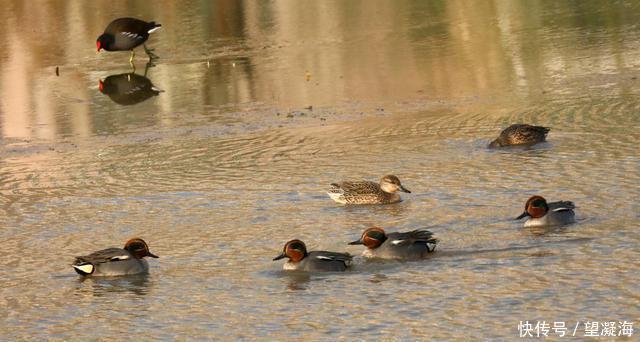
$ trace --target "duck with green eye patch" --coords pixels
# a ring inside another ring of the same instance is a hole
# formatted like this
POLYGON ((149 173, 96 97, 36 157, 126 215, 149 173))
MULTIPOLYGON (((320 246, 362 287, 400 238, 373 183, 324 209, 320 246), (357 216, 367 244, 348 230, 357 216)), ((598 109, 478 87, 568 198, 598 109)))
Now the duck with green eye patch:
POLYGON ((121 276, 148 273, 149 267, 147 261, 142 258, 147 257, 158 258, 158 256, 150 252, 148 246, 145 241, 139 238, 133 238, 126 242, 124 248, 109 248, 98 251, 85 256, 78 256, 72 266, 77 273, 83 276, 91 276, 95 277, 104 276, 121 276))
POLYGON ((368 258, 411 260, 420 259, 435 251, 438 240, 433 237, 433 233, 427 230, 415 230, 407 232, 398 232, 386 233, 383 228, 376 227, 372 227, 365 230, 362 234, 360 239, 349 243, 351 245, 364 245, 366 248, 362 255, 368 258))
POLYGON ((347 253, 343 253, 323 251, 315 251, 307 252, 306 245, 301 240, 295 239, 287 242, 284 247, 282 253, 273 259, 274 261, 286 258, 290 259, 283 266, 283 270, 297 271, 320 272, 337 272, 344 271, 351 266, 352 256, 347 253))
POLYGON ((575 206, 573 202, 567 201, 547 202, 546 199, 541 196, 533 196, 525 203, 525 211, 515 219, 517 220, 528 216, 530 218, 524 223, 524 227, 532 227, 555 226, 570 224, 575 222, 575 206))

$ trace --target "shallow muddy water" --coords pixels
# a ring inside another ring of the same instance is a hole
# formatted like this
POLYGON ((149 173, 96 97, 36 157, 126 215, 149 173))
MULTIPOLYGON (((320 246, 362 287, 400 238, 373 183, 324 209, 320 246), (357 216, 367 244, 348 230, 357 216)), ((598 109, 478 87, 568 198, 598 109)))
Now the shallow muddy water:
POLYGON ((0 308, 0 336, 4 341, 16 338, 82 340, 89 338, 202 339, 279 339, 302 337, 315 340, 390 339, 518 338, 520 321, 565 322, 570 331, 579 323, 576 336, 584 336, 586 321, 639 321, 640 227, 640 132, 640 4, 634 2, 464 1, 165 1, 16 1, 3 2, 0 59, 0 308), (429 227, 441 241, 435 255, 421 262, 362 262, 344 274, 291 275, 282 271, 282 262, 271 262, 288 239, 301 238, 310 248, 361 253, 361 247, 346 245, 372 224, 394 231, 429 227), (82 280, 71 270, 72 257, 107 247, 120 247, 132 236, 143 236, 159 259, 151 259, 149 276, 82 280), (160 57, 147 69, 144 51, 138 50, 134 76, 126 52, 95 53, 95 40, 112 18, 130 16, 160 22, 164 26, 147 41, 160 57), (375 179, 395 173, 412 192, 396 205, 351 207, 334 204, 324 192, 331 182, 349 179, 375 179), (560 228, 526 229, 514 219, 532 194, 576 202, 578 223, 560 228), (485 145, 505 127, 518 121, 552 127, 547 142, 531 148, 488 150, 485 145))

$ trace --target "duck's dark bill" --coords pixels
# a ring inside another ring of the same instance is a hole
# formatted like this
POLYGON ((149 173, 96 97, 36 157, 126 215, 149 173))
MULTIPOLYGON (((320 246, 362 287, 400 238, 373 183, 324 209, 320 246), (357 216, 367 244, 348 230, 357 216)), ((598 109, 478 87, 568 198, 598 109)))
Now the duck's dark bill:
POLYGON ((411 193, 411 191, 402 186, 400 186, 400 190, 406 193, 411 193))
POLYGON ((526 211, 524 212, 519 216, 516 218, 514 219, 517 220, 521 219, 523 218, 529 215, 528 214, 526 211))
POLYGON ((273 261, 278 260, 279 260, 286 257, 287 256, 283 253, 279 255, 273 259, 273 261))
POLYGON ((360 245, 364 243, 361 240, 357 240, 355 241, 350 242, 347 244, 352 245, 360 245))
POLYGON ((160 257, 150 252, 148 252, 148 256, 149 256, 153 258, 158 258, 160 257))

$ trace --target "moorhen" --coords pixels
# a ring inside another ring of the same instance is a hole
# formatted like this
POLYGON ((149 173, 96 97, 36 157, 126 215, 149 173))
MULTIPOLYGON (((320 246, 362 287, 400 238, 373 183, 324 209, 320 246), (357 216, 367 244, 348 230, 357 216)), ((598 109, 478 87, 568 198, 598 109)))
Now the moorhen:
MULTIPOLYGON (((134 48, 146 42, 149 36, 149 34, 159 29, 161 25, 154 22, 148 22, 133 18, 119 18, 112 21, 106 28, 103 34, 99 36, 96 42, 97 51, 100 52, 101 48, 107 51, 122 51, 131 50, 130 62, 132 65, 135 55, 134 48)), ((152 59, 158 57, 149 49, 143 44, 146 54, 152 59)))

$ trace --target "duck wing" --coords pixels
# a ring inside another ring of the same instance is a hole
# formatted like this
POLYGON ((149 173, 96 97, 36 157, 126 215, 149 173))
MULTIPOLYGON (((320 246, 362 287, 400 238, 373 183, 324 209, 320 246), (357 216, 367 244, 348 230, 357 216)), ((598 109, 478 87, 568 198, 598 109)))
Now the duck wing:
POLYGON ((354 181, 356 182, 348 181, 343 181, 345 182, 333 183, 331 185, 331 189, 328 191, 335 193, 375 193, 379 191, 379 184, 369 181, 354 181))
POLYGON ((573 202, 569 201, 559 201, 555 202, 548 202, 547 204, 549 208, 550 211, 566 211, 575 209, 575 206, 573 202))
POLYGON ((433 237, 433 233, 427 230, 415 230, 407 232, 402 232, 388 233, 387 236, 388 240, 392 245, 403 246, 418 244, 422 245, 427 244, 433 244, 437 243, 437 239, 433 237))
POLYGON ((537 126, 525 124, 513 124, 505 129, 501 134, 510 136, 512 135, 516 136, 520 136, 524 138, 528 137, 533 138, 537 137, 541 135, 546 136, 550 130, 550 128, 541 126, 537 126))
POLYGON ((308 257, 321 261, 329 261, 331 262, 338 261, 342 262, 346 264, 350 263, 353 258, 353 256, 347 253, 332 252, 326 251, 311 251, 308 257))
POLYGON ((108 249, 101 250, 85 256, 77 256, 74 265, 77 265, 85 263, 90 263, 94 265, 110 262, 125 260, 132 258, 132 255, 127 251, 123 249, 119 248, 106 248, 108 249))

